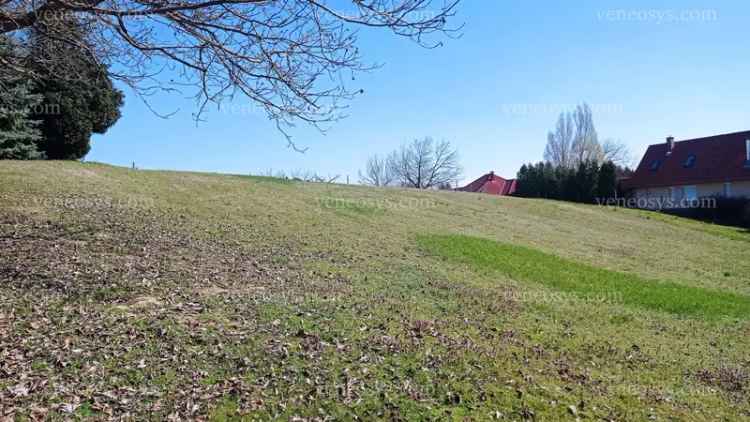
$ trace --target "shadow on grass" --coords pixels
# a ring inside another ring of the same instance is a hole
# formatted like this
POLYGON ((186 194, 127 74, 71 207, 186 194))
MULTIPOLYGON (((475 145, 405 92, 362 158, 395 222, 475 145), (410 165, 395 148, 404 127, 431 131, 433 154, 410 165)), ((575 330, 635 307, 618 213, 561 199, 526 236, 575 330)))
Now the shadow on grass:
POLYGON ((626 305, 661 311, 673 314, 711 319, 729 317, 745 319, 750 317, 750 297, 736 294, 683 285, 671 282, 646 279, 633 274, 622 273, 575 262, 529 248, 461 235, 424 235, 418 237, 418 243, 427 252, 451 261, 468 265, 475 270, 501 273, 517 281, 538 283, 542 285, 588 298, 597 297, 611 299, 626 305))

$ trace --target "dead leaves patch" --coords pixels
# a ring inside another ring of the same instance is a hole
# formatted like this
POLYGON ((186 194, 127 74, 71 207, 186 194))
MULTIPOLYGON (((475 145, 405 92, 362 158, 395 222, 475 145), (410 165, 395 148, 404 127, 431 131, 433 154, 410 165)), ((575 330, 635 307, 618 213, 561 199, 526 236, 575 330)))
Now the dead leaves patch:
MULTIPOLYGON (((103 201, 92 203, 81 201, 86 210, 66 210, 56 222, 28 215, 0 213, 0 356, 0 418, 65 419, 89 413, 101 418, 138 419, 146 415, 175 420, 206 418, 215 404, 242 387, 242 408, 250 409, 262 402, 257 394, 247 392, 240 379, 249 365, 229 350, 239 350, 257 332, 256 304, 297 300, 321 292, 332 297, 350 293, 350 283, 342 278, 309 277, 298 263, 310 258, 279 247, 272 251, 250 251, 231 243, 191 235, 192 227, 175 226, 168 216, 148 211, 136 213, 103 201), (278 254, 288 257, 279 265, 278 254), (221 370, 219 378, 208 372, 221 370)), ((310 354, 319 354, 324 346, 314 336, 304 336, 303 347, 310 354)), ((284 343, 271 350, 283 354, 284 343)))

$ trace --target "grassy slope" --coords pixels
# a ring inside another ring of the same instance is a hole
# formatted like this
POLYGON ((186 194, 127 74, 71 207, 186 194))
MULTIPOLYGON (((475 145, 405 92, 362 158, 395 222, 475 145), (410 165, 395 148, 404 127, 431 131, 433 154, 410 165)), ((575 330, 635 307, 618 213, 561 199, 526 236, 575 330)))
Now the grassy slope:
POLYGON ((554 202, 454 193, 434 193, 280 182, 272 179, 170 172, 133 171, 94 164, 0 162, 0 397, 7 413, 61 417, 71 410, 77 416, 191 417, 206 416, 216 419, 285 417, 390 418, 544 418, 641 419, 728 420, 750 415, 747 393, 750 361, 747 318, 733 310, 734 318, 704 318, 619 302, 592 301, 549 283, 528 283, 525 277, 554 277, 550 272, 487 271, 479 264, 442 257, 419 240, 425 236, 466 235, 525 247, 531 259, 553 255, 588 271, 621 272, 624 280, 660 280, 691 292, 723 292, 740 301, 750 294, 748 233, 640 212, 554 202))
POLYGON ((598 268, 594 266, 575 262, 518 245, 505 244, 481 238, 456 235, 419 236, 418 242, 426 249, 438 256, 466 264, 474 271, 484 270, 509 277, 514 280, 541 284, 559 292, 574 294, 587 300, 626 305, 702 319, 725 319, 729 318, 750 319, 750 296, 652 279, 645 279, 636 275, 598 268))

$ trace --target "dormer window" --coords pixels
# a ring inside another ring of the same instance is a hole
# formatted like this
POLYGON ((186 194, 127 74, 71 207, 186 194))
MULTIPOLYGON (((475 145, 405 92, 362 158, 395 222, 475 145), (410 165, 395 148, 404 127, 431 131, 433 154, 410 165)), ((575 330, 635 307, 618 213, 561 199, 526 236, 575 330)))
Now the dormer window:
POLYGON ((696 157, 694 154, 690 154, 687 158, 683 165, 684 168, 690 168, 694 167, 696 161, 696 157))
POLYGON ((661 161, 659 160, 655 160, 651 163, 650 168, 650 170, 653 171, 657 171, 661 165, 661 161))

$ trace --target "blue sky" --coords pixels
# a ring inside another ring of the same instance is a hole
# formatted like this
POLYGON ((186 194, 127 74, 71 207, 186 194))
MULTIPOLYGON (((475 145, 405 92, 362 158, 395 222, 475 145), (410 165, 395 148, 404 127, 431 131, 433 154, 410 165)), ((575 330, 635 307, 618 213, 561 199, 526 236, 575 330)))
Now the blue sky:
POLYGON ((174 94, 151 98, 151 105, 159 111, 181 110, 167 121, 155 116, 128 90, 122 118, 107 134, 95 137, 88 160, 125 166, 134 161, 139 168, 189 170, 246 174, 277 170, 301 169, 356 178, 368 155, 387 152, 412 139, 427 136, 451 141, 459 150, 467 181, 491 170, 511 178, 523 163, 541 160, 548 130, 552 129, 560 112, 586 100, 592 106, 599 137, 623 140, 638 158, 651 143, 661 142, 669 134, 681 139, 750 129, 750 24, 750 1, 596 1, 552 2, 509 0, 464 0, 455 22, 465 24, 462 39, 448 40, 443 48, 425 51, 410 41, 383 31, 362 31, 360 45, 366 61, 384 64, 378 71, 360 75, 350 88, 364 88, 365 94, 352 101, 348 118, 333 125, 325 135, 301 124, 293 132, 297 144, 310 148, 304 155, 285 148, 285 140, 261 114, 243 111, 253 108, 247 100, 237 99, 227 113, 209 112, 207 121, 196 125, 191 116, 195 104, 174 94))

